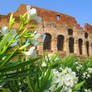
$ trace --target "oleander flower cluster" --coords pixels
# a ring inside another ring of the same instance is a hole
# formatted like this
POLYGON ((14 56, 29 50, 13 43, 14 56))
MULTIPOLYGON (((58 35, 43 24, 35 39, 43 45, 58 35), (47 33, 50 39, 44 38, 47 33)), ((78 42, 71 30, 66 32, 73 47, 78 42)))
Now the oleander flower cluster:
MULTIPOLYGON (((91 75, 92 73, 92 68, 88 67, 84 69, 86 71, 83 71, 81 75, 83 79, 87 79, 91 77, 90 73, 91 75)), ((76 69, 78 74, 78 76, 83 69, 84 68, 81 63, 77 61, 78 62, 73 63, 76 65, 76 69)))
POLYGON ((81 69, 82 67, 82 64, 81 63, 77 61, 76 63, 75 61, 76 68, 78 73, 81 69))
MULTIPOLYGON (((78 77, 76 76, 76 73, 72 71, 71 68, 69 68, 67 67, 64 69, 60 67, 60 71, 58 71, 59 70, 53 69, 53 77, 52 77, 52 84, 51 84, 51 87, 49 88, 49 90, 47 90, 47 92, 54 92, 56 89, 61 87, 61 89, 60 92, 72 92, 72 88, 78 83, 78 77)), ((46 91, 46 90, 45 91, 46 91)))
POLYGON ((39 35, 36 31, 30 34, 31 45, 29 50, 24 52, 22 53, 24 53, 26 57, 26 61, 27 61, 31 58, 36 58, 37 57, 36 50, 37 45, 39 45, 39 43, 38 39, 40 38, 40 33, 39 35))

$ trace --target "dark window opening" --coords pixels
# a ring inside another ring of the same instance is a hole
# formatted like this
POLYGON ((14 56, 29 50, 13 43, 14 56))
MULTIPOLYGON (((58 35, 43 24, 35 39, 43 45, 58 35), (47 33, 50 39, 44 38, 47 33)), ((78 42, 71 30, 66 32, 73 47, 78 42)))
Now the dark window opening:
POLYGON ((50 50, 51 48, 51 38, 52 38, 50 34, 48 33, 47 33, 43 35, 43 39, 44 41, 43 46, 43 50, 50 50))
POLYGON ((88 37, 88 33, 86 31, 85 36, 86 40, 88 37))
POLYGON ((70 53, 74 53, 74 38, 70 37, 69 40, 69 51, 70 53))
POLYGON ((73 30, 72 29, 68 29, 68 35, 73 35, 73 30))
POLYGON ((59 22, 60 19, 60 15, 57 15, 57 19, 59 22))
POLYGON ((61 51, 63 50, 64 40, 64 36, 63 35, 59 35, 57 38, 57 46, 58 50, 62 50, 61 51))
POLYGON ((79 39, 78 42, 79 48, 79 52, 81 56, 82 53, 82 43, 83 43, 82 39, 79 39))
POLYGON ((86 45, 87 54, 89 57, 89 42, 87 40, 86 45))

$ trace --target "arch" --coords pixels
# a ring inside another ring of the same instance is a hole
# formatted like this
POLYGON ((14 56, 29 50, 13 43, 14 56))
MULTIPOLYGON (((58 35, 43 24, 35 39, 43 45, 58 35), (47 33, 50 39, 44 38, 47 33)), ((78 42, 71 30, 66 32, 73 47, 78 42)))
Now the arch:
POLYGON ((85 37, 87 40, 88 36, 88 33, 86 31, 85 33, 85 37))
POLYGON ((50 50, 51 48, 51 41, 52 37, 51 34, 47 33, 46 32, 43 36, 43 42, 44 40, 43 45, 43 50, 50 50))
POLYGON ((81 39, 79 39, 78 42, 79 54, 82 55, 82 50, 83 40, 81 39))
POLYGON ((89 56, 89 43, 90 42, 86 41, 86 46, 87 56, 89 56))
POLYGON ((73 30, 72 29, 68 29, 68 35, 73 35, 73 30))
POLYGON ((57 40, 57 49, 62 51, 63 50, 64 40, 64 36, 62 35, 58 35, 57 40))
POLYGON ((70 53, 74 53, 74 39, 75 38, 71 37, 69 39, 69 51, 70 53))

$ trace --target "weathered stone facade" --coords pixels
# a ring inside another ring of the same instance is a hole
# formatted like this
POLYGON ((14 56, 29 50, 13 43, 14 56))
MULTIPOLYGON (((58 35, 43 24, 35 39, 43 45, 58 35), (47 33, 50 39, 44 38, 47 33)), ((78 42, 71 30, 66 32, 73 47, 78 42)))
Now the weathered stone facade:
MULTIPOLYGON (((32 7, 37 9, 37 15, 41 17, 43 21, 39 25, 37 22, 37 25, 41 26, 39 27, 41 28, 37 29, 40 34, 42 35, 40 41, 41 43, 37 48, 39 56, 41 54, 45 54, 47 50, 50 53, 60 53, 58 54, 62 57, 68 55, 72 55, 80 57, 92 57, 92 26, 88 24, 85 24, 85 30, 83 30, 74 18, 70 16, 62 14, 62 13, 55 12, 43 9, 35 7, 32 6, 32 7)), ((26 11, 26 5, 21 5, 18 9, 14 14, 15 20, 16 18, 16 25, 12 26, 16 29, 19 23, 19 16, 24 14, 26 11)), ((5 25, 8 26, 9 18, 11 13, 10 12, 7 16, 3 15, 0 15, 0 28, 5 25)), ((31 21, 29 25, 33 23, 33 24, 35 23, 36 25, 36 21, 31 21)))

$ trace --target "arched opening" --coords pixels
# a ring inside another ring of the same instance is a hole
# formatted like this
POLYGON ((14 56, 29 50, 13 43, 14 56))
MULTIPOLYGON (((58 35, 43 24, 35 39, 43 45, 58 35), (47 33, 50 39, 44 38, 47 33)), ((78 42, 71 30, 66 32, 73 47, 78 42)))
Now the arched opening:
POLYGON ((82 48, 83 40, 81 39, 79 39, 78 42, 79 52, 81 56, 82 53, 82 48))
POLYGON ((86 40, 88 37, 88 33, 86 31, 85 36, 86 40))
POLYGON ((44 40, 43 45, 43 50, 50 50, 51 48, 51 38, 52 38, 50 34, 49 33, 45 33, 43 36, 43 42, 44 40))
POLYGON ((63 35, 59 35, 57 38, 57 46, 58 50, 62 50, 61 51, 63 50, 64 40, 64 36, 63 35))
POLYGON ((89 43, 90 42, 86 41, 86 44, 87 56, 89 56, 89 43))
POLYGON ((68 35, 73 35, 73 30, 72 29, 68 29, 68 35))
POLYGON ((71 37, 69 39, 69 51, 70 53, 74 53, 74 39, 75 38, 71 37))

